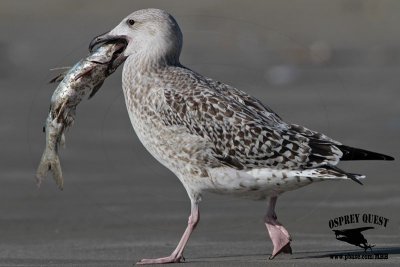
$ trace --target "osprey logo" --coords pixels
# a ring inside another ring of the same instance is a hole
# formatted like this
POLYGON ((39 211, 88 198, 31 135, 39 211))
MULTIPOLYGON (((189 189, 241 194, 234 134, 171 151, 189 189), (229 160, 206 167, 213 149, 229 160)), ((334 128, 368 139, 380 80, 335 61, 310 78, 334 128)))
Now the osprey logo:
POLYGON ((373 224, 382 227, 386 227, 388 223, 389 219, 382 216, 371 214, 364 213, 364 214, 355 213, 337 217, 333 219, 329 220, 329 228, 334 232, 336 239, 359 247, 364 249, 365 253, 369 248, 372 252, 372 247, 376 246, 369 244, 367 240, 364 236, 362 232, 371 229, 376 229, 372 226, 366 226, 373 224), (350 224, 352 225, 359 224, 363 224, 363 227, 353 228, 346 227, 345 229, 341 228, 350 224), (340 229, 333 229, 338 228, 340 229))
POLYGON ((336 230, 332 230, 335 234, 337 240, 343 241, 356 246, 363 248, 365 252, 369 249, 372 251, 372 247, 376 246, 374 245, 370 245, 366 239, 361 232, 366 231, 364 230, 374 229, 374 227, 363 227, 359 228, 352 229, 336 230))

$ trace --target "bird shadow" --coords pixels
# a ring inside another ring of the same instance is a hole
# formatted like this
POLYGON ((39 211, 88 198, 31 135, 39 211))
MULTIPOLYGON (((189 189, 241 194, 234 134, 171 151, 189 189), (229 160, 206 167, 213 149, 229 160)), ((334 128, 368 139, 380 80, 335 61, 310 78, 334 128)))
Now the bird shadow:
POLYGON ((373 248, 375 249, 365 251, 360 249, 361 250, 351 250, 319 251, 310 251, 298 252, 295 254, 312 254, 314 255, 309 255, 297 257, 294 257, 294 259, 309 259, 316 258, 339 257, 345 255, 357 256, 366 255, 385 254, 392 255, 396 254, 400 254, 400 247, 389 247, 385 248, 373 248))

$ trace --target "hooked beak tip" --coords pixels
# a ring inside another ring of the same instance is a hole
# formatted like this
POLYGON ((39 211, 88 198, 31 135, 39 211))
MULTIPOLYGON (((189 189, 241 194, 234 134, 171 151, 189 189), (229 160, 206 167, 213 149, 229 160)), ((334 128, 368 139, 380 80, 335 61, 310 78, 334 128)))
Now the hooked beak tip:
POLYGON ((109 39, 110 39, 108 35, 109 32, 107 32, 102 34, 101 34, 93 38, 89 45, 89 52, 93 52, 94 47, 99 44, 105 42, 109 39))
POLYGON ((113 42, 111 41, 117 42, 121 42, 125 44, 125 46, 127 45, 128 41, 126 37, 127 36, 118 36, 110 35, 109 32, 108 32, 101 34, 93 38, 89 45, 89 51, 92 52, 94 52, 93 51, 97 45, 102 44, 108 42, 113 42))

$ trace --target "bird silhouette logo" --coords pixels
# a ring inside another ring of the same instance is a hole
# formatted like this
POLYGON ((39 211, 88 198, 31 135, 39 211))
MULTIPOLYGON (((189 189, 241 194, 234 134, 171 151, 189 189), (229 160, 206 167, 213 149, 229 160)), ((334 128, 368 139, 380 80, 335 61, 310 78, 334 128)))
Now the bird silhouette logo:
POLYGON ((364 236, 363 236, 362 232, 370 229, 374 229, 374 227, 362 227, 360 228, 351 229, 337 230, 333 230, 334 234, 335 232, 336 239, 359 247, 363 248, 365 252, 369 249, 372 251, 372 247, 376 246, 374 245, 368 244, 368 242, 364 236))

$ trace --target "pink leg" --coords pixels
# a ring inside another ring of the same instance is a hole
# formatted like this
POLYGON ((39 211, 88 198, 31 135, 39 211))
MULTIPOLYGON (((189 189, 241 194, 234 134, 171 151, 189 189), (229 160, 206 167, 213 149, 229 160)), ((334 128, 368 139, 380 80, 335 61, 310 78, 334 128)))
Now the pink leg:
POLYGON ((200 217, 200 215, 197 203, 192 203, 191 212, 191 213, 188 220, 188 225, 185 231, 182 236, 180 241, 175 249, 170 256, 161 258, 151 259, 143 259, 140 261, 136 263, 138 264, 156 264, 173 263, 177 263, 182 261, 180 260, 184 260, 183 253, 185 247, 188 241, 191 234, 195 228, 199 221, 200 217))
POLYGON ((274 248, 270 259, 273 259, 274 257, 282 252, 285 253, 292 253, 292 248, 291 250, 290 244, 291 238, 288 232, 281 223, 277 221, 277 217, 275 212, 275 208, 277 197, 270 197, 267 213, 265 217, 265 224, 269 233, 271 239, 273 243, 274 248))

